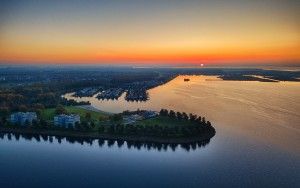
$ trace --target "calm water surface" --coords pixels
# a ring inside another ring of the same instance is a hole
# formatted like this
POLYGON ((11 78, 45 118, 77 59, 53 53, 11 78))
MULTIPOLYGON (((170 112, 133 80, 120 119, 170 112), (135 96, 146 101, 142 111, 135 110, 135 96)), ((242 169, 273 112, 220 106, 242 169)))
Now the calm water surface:
MULTIPOLYGON (((0 140, 0 187, 63 187, 187 187, 300 187, 300 98, 300 84, 291 82, 269 83, 254 82, 224 81, 219 80, 214 77, 196 76, 189 76, 190 82, 183 82, 184 76, 180 76, 172 81, 162 86, 150 90, 150 101, 140 103, 126 102, 122 97, 117 101, 100 101, 92 97, 75 99, 79 101, 90 100, 93 106, 101 110, 113 112, 120 112, 124 110, 145 109, 159 110, 161 108, 165 108, 194 113, 204 116, 212 122, 217 132, 206 146, 188 149, 178 146, 173 150, 169 147, 160 150, 156 149, 129 147, 127 143, 121 146, 116 143, 110 143, 99 144, 97 140, 82 144, 69 142, 64 139, 60 142, 55 138, 52 143, 47 139, 28 139, 5 135, 0 140)), ((69 94, 66 98, 72 98, 69 94)))

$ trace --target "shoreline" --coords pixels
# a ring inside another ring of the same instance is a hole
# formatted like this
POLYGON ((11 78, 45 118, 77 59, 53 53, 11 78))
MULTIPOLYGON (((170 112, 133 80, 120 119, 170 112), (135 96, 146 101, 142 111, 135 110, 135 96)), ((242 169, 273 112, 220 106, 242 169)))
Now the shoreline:
POLYGON ((186 144, 196 142, 200 142, 205 140, 209 140, 213 137, 215 136, 215 131, 211 131, 201 135, 201 136, 185 138, 165 138, 157 137, 143 136, 127 135, 129 136, 123 135, 119 135, 101 134, 94 132, 78 132, 59 130, 41 130, 26 128, 16 128, 0 127, 0 133, 5 133, 26 134, 37 134, 45 136, 56 136, 63 137, 84 138, 95 139, 116 140, 131 141, 144 142, 148 142, 166 144, 186 144))

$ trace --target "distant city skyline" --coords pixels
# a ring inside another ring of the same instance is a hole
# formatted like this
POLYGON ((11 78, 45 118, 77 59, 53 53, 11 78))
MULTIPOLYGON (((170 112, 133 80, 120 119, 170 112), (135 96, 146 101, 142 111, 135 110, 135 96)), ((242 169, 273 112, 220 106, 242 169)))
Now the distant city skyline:
POLYGON ((171 1, 161 0, 146 1, 128 0, 109 1, 105 0, 95 1, 91 0, 83 1, 61 1, 5 0, 0 2, 0 64, 20 63, 44 64, 48 63, 61 64, 156 64, 187 64, 202 64, 206 65, 231 64, 294 64, 299 65, 300 59, 300 3, 296 0, 275 0, 257 1, 235 0, 219 1, 175 0, 171 1))

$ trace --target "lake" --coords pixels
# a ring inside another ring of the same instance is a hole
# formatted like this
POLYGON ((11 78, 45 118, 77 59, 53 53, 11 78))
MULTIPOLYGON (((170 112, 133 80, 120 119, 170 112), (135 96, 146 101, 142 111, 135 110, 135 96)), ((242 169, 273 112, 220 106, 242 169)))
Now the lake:
POLYGON ((300 83, 292 82, 258 82, 236 81, 224 81, 212 76, 179 76, 173 80, 159 87, 149 90, 150 101, 144 102, 128 102, 124 100, 124 95, 117 101, 98 100, 94 97, 76 98, 67 93, 64 97, 81 101, 90 101, 92 106, 100 110, 111 112, 121 112, 125 110, 147 109, 156 110, 164 108, 193 113, 206 117, 216 129, 216 134, 208 143, 195 147, 188 147, 176 146, 176 148, 166 147, 159 149, 146 146, 134 147, 126 142, 120 146, 117 142, 104 141, 104 143, 96 140, 81 144, 63 139, 47 138, 30 138, 11 135, 2 135, 0 141, 0 187, 120 187, 242 187, 300 187, 300 83), (190 78, 189 82, 184 82, 184 78, 190 78))

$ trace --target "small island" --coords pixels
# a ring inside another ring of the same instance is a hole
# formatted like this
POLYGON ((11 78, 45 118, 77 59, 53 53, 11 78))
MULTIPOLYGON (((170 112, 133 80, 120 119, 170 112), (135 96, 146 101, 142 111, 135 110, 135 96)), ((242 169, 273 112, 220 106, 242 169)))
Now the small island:
POLYGON ((84 138, 99 139, 111 139, 127 141, 132 141, 177 144, 183 144, 208 140, 215 135, 215 130, 209 121, 206 121, 205 117, 198 116, 194 114, 188 114, 184 112, 176 112, 172 110, 162 109, 159 112, 146 110, 126 111, 117 114, 113 114, 101 111, 94 111, 88 108, 73 106, 64 106, 60 105, 54 108, 45 109, 39 112, 16 112, 11 114, 9 118, 2 118, 0 125, 0 132, 4 133, 33 134, 38 134, 48 136, 56 136, 84 138))

